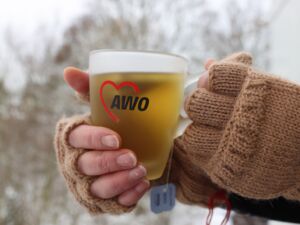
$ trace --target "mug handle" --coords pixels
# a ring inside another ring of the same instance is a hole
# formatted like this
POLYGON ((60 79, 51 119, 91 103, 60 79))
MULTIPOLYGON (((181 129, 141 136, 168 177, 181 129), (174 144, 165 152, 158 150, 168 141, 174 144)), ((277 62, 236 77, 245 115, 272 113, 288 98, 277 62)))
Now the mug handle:
POLYGON ((184 109, 184 102, 187 97, 195 90, 197 89, 197 83, 201 76, 198 74, 204 74, 202 73, 199 73, 195 74, 187 76, 187 77, 184 84, 184 96, 181 107, 180 112, 179 122, 175 137, 175 138, 183 134, 184 131, 188 125, 192 122, 188 117, 184 109))

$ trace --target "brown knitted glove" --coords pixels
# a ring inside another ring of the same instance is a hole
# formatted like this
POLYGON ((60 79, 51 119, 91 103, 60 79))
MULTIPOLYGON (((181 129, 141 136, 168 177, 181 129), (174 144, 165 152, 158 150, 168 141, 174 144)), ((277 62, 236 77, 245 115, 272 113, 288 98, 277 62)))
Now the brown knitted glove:
POLYGON ((57 124, 56 128, 55 141, 55 147, 58 164, 61 172, 66 182, 69 189, 73 194, 79 203, 85 207, 86 207, 90 214, 97 214, 106 212, 113 214, 117 214, 131 211, 135 206, 127 207, 119 204, 115 198, 106 200, 93 196, 90 192, 90 186, 93 181, 98 177, 96 176, 88 176, 84 175, 78 170, 77 165, 77 161, 80 155, 89 150, 81 149, 77 149, 71 146, 68 141, 68 138, 71 131, 78 126, 84 124, 88 125, 91 124, 89 116, 85 115, 81 115, 77 116, 74 116, 70 118, 64 118, 60 120, 57 124))
POLYGON ((189 116, 193 122, 186 130, 181 139, 187 156, 187 162, 204 170, 214 183, 227 190, 248 198, 261 199, 270 199, 283 196, 289 199, 300 200, 299 176, 300 158, 300 87, 296 85, 261 72, 256 71, 249 67, 251 63, 251 57, 245 53, 239 53, 211 65, 209 69, 209 90, 197 89, 189 98, 186 109, 189 116))

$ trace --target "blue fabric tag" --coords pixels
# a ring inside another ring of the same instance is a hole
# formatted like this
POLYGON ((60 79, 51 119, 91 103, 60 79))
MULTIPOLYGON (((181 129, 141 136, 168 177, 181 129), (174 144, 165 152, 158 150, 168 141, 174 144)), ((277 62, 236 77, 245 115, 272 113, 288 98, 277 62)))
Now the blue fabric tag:
POLYGON ((176 187, 174 184, 170 183, 158 186, 156 186, 151 188, 150 196, 151 204, 151 211, 155 213, 160 213, 165 211, 169 211, 173 209, 175 205, 176 193, 176 187))

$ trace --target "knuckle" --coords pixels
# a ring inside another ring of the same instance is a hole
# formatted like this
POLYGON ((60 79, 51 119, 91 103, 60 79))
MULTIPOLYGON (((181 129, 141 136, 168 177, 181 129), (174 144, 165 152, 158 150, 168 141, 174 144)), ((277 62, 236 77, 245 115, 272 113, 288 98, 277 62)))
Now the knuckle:
POLYGON ((99 152, 99 154, 97 154, 96 163, 96 168, 101 174, 106 173, 112 172, 111 171, 111 162, 109 157, 105 154, 99 152))
POLYGON ((111 190, 107 187, 104 186, 104 187, 98 190, 98 195, 100 198, 107 199, 112 197, 111 192, 111 190))
POLYGON ((78 141, 77 142, 78 138, 77 137, 80 130, 80 126, 78 127, 77 127, 73 130, 71 131, 68 137, 68 141, 71 146, 76 147, 77 147, 78 141))
POLYGON ((87 136, 87 140, 86 138, 87 145, 91 147, 94 146, 94 138, 95 140, 93 133, 91 132, 90 131, 88 135, 87 136))
POLYGON ((84 163, 85 165, 84 160, 85 154, 83 154, 78 158, 77 162, 77 166, 79 171, 83 173, 85 173, 85 168, 84 163))
POLYGON ((109 193, 108 193, 105 183, 102 182, 101 178, 98 179, 91 184, 90 189, 90 190, 93 195, 103 199, 106 199, 109 193))
MULTIPOLYGON (((109 188, 111 192, 112 193, 116 193, 118 194, 122 192, 122 187, 117 181, 113 180, 109 183, 109 188)), ((113 197, 112 195, 111 197, 113 197)))
POLYGON ((88 136, 88 144, 91 148, 102 149, 103 147, 100 140, 101 140, 101 136, 103 135, 102 132, 101 128, 99 126, 98 128, 90 132, 90 134, 88 136))
POLYGON ((98 192, 100 197, 104 199, 108 199, 113 197, 119 193, 121 191, 119 186, 116 181, 110 180, 108 182, 108 180, 100 187, 98 192))
POLYGON ((97 180, 93 182, 90 187, 90 190, 93 195, 103 199, 106 199, 109 193, 107 191, 107 187, 106 189, 105 184, 102 184, 102 182, 98 180, 97 180))

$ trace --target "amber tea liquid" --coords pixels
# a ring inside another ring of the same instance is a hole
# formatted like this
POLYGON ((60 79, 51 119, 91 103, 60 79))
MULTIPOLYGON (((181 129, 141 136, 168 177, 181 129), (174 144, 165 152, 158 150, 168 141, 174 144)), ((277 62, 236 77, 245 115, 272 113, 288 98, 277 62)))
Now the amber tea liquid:
POLYGON ((183 93, 183 74, 177 73, 161 73, 139 72, 122 72, 116 73, 90 74, 90 97, 92 120, 93 125, 107 127, 119 133, 122 139, 122 148, 127 148, 132 150, 136 154, 138 161, 146 167, 148 173, 147 178, 152 180, 160 177, 164 171, 172 146, 173 140, 177 127, 179 111, 181 106, 183 93))

